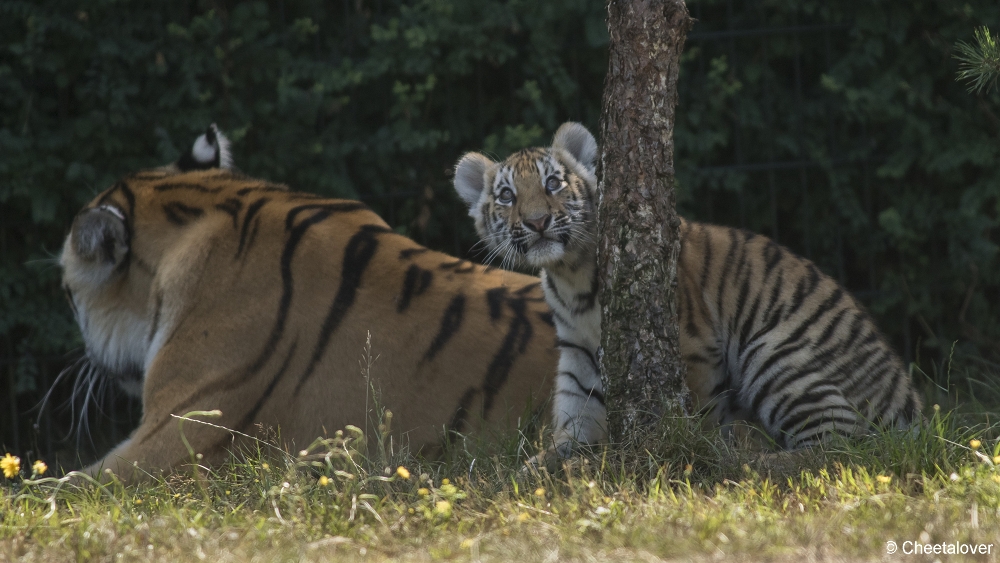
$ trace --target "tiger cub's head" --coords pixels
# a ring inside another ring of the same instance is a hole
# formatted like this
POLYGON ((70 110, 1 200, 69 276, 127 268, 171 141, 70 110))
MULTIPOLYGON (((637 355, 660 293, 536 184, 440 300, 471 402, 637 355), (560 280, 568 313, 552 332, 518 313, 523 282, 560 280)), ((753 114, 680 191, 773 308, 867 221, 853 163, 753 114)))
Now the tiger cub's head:
POLYGON ((175 163, 132 175, 104 192, 77 214, 64 244, 59 260, 63 270, 63 287, 84 338, 87 361, 93 370, 116 381, 124 391, 136 397, 141 394, 145 362, 154 343, 150 341, 152 326, 147 314, 155 265, 153 258, 166 244, 150 215, 143 212, 148 194, 137 191, 147 178, 166 178, 192 171, 214 169, 231 169, 233 165, 228 141, 213 123, 195 142, 189 151, 175 163))
POLYGON ((456 166, 454 184, 456 191, 469 208, 469 214, 475 221, 477 231, 490 250, 487 262, 500 255, 504 266, 523 263, 540 268, 549 268, 576 260, 578 256, 593 250, 597 203, 597 180, 595 174, 596 142, 592 134, 580 124, 570 122, 562 125, 555 134, 551 147, 525 149, 515 153, 502 162, 496 162, 480 153, 467 153, 456 166))

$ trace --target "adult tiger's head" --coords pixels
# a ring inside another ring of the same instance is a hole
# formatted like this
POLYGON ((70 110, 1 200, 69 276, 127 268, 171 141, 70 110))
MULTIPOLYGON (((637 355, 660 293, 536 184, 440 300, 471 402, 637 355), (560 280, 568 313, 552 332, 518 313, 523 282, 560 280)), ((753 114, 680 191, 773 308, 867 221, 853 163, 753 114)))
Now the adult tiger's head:
MULTIPOLYGON (((63 287, 81 329, 89 363, 104 376, 111 378, 130 396, 140 397, 142 389, 142 377, 146 366, 158 347, 149 337, 152 327, 146 311, 156 267, 163 256, 165 238, 155 236, 166 225, 157 225, 161 218, 153 214, 136 213, 136 206, 146 207, 153 202, 137 202, 135 191, 124 181, 117 184, 76 216, 59 259, 64 272, 63 287), (149 231, 153 236, 134 237, 137 229, 149 231)), ((162 179, 188 172, 215 169, 228 170, 233 168, 229 140, 212 124, 177 162, 135 175, 131 178, 146 180, 162 179)), ((167 223, 181 224, 201 212, 179 202, 164 207, 167 223)))
POLYGON ((479 153, 468 153, 456 164, 454 188, 469 207, 469 214, 475 221, 477 231, 490 250, 488 261, 500 256, 504 266, 521 263, 540 268, 576 261, 579 253, 592 251, 593 234, 597 205, 597 180, 595 175, 596 141, 589 131, 580 124, 570 122, 562 125, 555 134, 551 147, 525 149, 515 153, 502 162, 497 162, 479 153))
POLYGON ((282 441, 295 451, 349 424, 364 428, 375 408, 369 388, 379 388, 378 404, 391 411, 395 448, 403 437, 411 449, 437 448, 443 432, 473 432, 485 425, 513 427, 531 403, 549 397, 556 366, 554 323, 537 278, 484 267, 428 249, 397 233, 361 202, 322 198, 233 172, 224 139, 213 127, 174 165, 129 175, 96 197, 77 215, 63 249, 64 285, 82 332, 93 371, 115 378, 125 390, 142 398, 143 418, 133 435, 87 471, 94 474, 107 465, 127 479, 137 466, 144 470, 170 469, 191 459, 178 435, 175 417, 196 411, 221 411, 215 426, 184 425, 185 439, 207 464, 221 460, 235 435, 253 434, 259 425, 279 428, 282 441), (378 361, 371 367, 370 380, 360 375, 358 362, 369 338, 378 361))

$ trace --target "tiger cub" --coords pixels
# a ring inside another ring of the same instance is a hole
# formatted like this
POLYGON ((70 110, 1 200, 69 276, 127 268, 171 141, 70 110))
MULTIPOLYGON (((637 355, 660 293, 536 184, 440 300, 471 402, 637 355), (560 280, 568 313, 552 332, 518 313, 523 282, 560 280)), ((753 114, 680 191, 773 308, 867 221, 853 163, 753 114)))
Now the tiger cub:
MULTIPOLYGON (((759 424, 779 446, 792 449, 816 445, 831 433, 854 436, 872 425, 904 425, 917 415, 921 404, 908 372, 862 307, 841 286, 812 263, 764 237, 741 230, 681 220, 678 278, 680 349, 688 370, 686 381, 696 401, 709 420, 723 425, 738 420, 759 424)), ((560 455, 567 455, 576 443, 592 444, 606 438, 606 410, 597 360, 601 322, 596 263, 598 185, 595 174, 596 140, 580 123, 566 123, 557 130, 551 147, 525 149, 498 163, 479 153, 467 153, 456 165, 454 187, 467 205, 481 237, 493 251, 506 259, 541 269, 545 298, 554 311, 560 354, 553 403, 554 444, 560 455)))

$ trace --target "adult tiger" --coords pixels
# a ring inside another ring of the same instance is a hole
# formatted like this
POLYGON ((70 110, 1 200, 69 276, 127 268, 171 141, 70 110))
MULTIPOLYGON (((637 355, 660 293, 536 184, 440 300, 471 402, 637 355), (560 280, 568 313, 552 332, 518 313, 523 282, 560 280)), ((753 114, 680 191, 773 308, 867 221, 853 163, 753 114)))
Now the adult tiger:
MULTIPOLYGON (((841 286, 811 263, 764 237, 745 231, 681 220, 678 283, 681 355, 687 366, 687 384, 711 420, 724 423, 742 419, 761 425, 778 444, 793 449, 816 444, 832 433, 853 434, 866 430, 870 424, 905 424, 920 410, 920 401, 904 365, 884 339, 867 313, 841 286)), ((604 439, 606 414, 596 358, 600 339, 600 306, 597 300, 596 227, 597 180, 595 176, 596 140, 582 125, 567 122, 556 133, 552 147, 521 150, 499 163, 477 153, 468 153, 457 164, 454 187, 468 205, 480 237, 507 260, 541 268, 545 295, 553 310, 561 350, 553 406, 554 442, 561 455, 567 455, 575 442, 592 443, 604 439)))
MULTIPOLYGON (((369 330, 378 361, 372 369, 382 404, 394 413, 393 426, 415 449, 438 444, 443 430, 465 432, 491 425, 511 426, 533 398, 543 402, 550 393, 557 358, 551 316, 537 278, 484 267, 429 250, 396 233, 360 202, 320 198, 232 171, 225 138, 212 126, 177 164, 129 175, 99 195, 76 216, 61 255, 64 287, 84 337, 88 361, 142 401, 144 417, 131 437, 86 471, 94 473, 108 467, 125 479, 135 477, 135 466, 144 471, 168 470, 189 459, 173 415, 216 409, 223 414, 214 424, 249 433, 257 423, 279 427, 282 439, 300 448, 324 433, 352 424, 363 426, 368 415, 367 384, 357 365, 369 330)), ((220 461, 231 442, 230 433, 204 425, 187 424, 184 435, 207 463, 220 461)))

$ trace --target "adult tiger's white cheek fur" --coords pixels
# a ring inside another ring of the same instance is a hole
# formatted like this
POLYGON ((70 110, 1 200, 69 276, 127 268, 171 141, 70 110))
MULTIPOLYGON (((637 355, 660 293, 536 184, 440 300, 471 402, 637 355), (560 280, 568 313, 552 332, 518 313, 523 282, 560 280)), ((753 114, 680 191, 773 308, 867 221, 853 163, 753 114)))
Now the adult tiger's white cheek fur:
POLYGON ((74 311, 85 343, 86 354, 91 362, 118 382, 124 391, 133 396, 141 396, 141 382, 115 376, 134 375, 137 371, 145 373, 147 358, 152 357, 148 337, 152 326, 144 309, 136 311, 126 307, 116 308, 94 306, 98 301, 110 299, 104 292, 109 273, 105 265, 85 263, 73 255, 68 240, 60 260, 65 274, 64 281, 72 297, 74 311))

